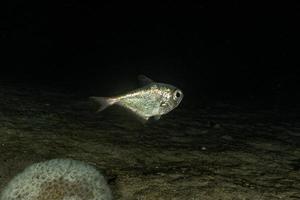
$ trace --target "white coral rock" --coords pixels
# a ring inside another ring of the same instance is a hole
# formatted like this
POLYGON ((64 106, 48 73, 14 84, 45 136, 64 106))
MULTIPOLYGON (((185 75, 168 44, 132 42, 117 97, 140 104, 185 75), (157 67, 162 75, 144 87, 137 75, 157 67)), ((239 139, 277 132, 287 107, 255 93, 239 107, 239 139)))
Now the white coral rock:
POLYGON ((112 198, 111 192, 104 178, 94 167, 83 162, 69 159, 54 159, 47 161, 33 164, 12 179, 2 192, 0 196, 0 200, 111 200, 112 198))

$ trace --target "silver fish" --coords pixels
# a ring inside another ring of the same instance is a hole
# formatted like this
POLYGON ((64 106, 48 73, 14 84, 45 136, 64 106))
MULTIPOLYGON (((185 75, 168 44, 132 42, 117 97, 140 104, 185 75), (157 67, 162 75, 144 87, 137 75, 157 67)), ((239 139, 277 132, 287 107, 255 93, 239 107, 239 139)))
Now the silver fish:
POLYGON ((138 78, 139 80, 144 86, 120 96, 112 97, 89 97, 93 100, 100 104, 100 109, 99 107, 98 112, 102 111, 108 107, 115 104, 123 107, 129 110, 144 120, 148 120, 152 117, 157 120, 163 115, 168 113, 179 105, 183 98, 183 92, 179 89, 171 85, 163 83, 158 83, 143 75, 139 75, 138 78))

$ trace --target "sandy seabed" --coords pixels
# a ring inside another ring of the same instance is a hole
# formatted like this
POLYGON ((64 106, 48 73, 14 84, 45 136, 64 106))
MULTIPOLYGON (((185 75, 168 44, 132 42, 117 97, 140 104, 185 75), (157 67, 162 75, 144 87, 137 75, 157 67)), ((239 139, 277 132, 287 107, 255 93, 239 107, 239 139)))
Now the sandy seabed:
POLYGON ((283 199, 287 200, 300 199, 300 114, 275 110, 245 109, 227 104, 217 104, 211 107, 192 107, 184 103, 159 121, 143 125, 128 113, 121 109, 113 107, 100 113, 95 113, 95 107, 81 97, 53 91, 35 88, 0 86, 0 190, 7 184, 10 179, 30 164, 54 158, 71 158, 84 161, 94 166, 104 174, 113 192, 114 199, 127 200, 267 200, 283 199))

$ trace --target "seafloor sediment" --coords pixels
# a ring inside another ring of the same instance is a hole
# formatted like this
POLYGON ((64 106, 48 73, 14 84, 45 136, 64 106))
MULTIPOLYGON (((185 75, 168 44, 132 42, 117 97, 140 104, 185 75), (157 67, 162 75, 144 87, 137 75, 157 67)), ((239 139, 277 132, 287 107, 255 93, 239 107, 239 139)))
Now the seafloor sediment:
POLYGON ((9 87, 0 85, 0 190, 6 185, 11 178, 31 163, 54 158, 72 158, 90 163, 104 173, 114 194, 114 199, 127 200, 234 200, 245 200, 300 199, 300 116, 289 112, 274 110, 246 109, 226 104, 217 104, 209 108, 201 106, 192 107, 184 103, 159 121, 144 125, 123 110, 115 107, 96 114, 92 106, 81 97, 74 95, 43 89, 13 86, 9 87))

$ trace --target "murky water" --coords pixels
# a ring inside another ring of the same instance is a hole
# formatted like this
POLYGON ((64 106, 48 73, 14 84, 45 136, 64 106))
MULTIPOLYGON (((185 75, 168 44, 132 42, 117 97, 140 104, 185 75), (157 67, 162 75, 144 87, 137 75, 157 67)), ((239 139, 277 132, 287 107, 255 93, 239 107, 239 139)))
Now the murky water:
POLYGON ((299 115, 287 112, 268 110, 245 109, 227 104, 217 104, 210 108, 202 107, 192 107, 184 103, 159 121, 143 125, 128 113, 117 107, 111 108, 100 113, 95 113, 95 108, 81 97, 34 88, 0 87, 0 191, 9 180, 27 166, 32 163, 54 158, 71 158, 92 164, 104 174, 113 192, 115 199, 172 200, 259 199, 263 200, 278 199, 300 199, 300 126, 299 115))

